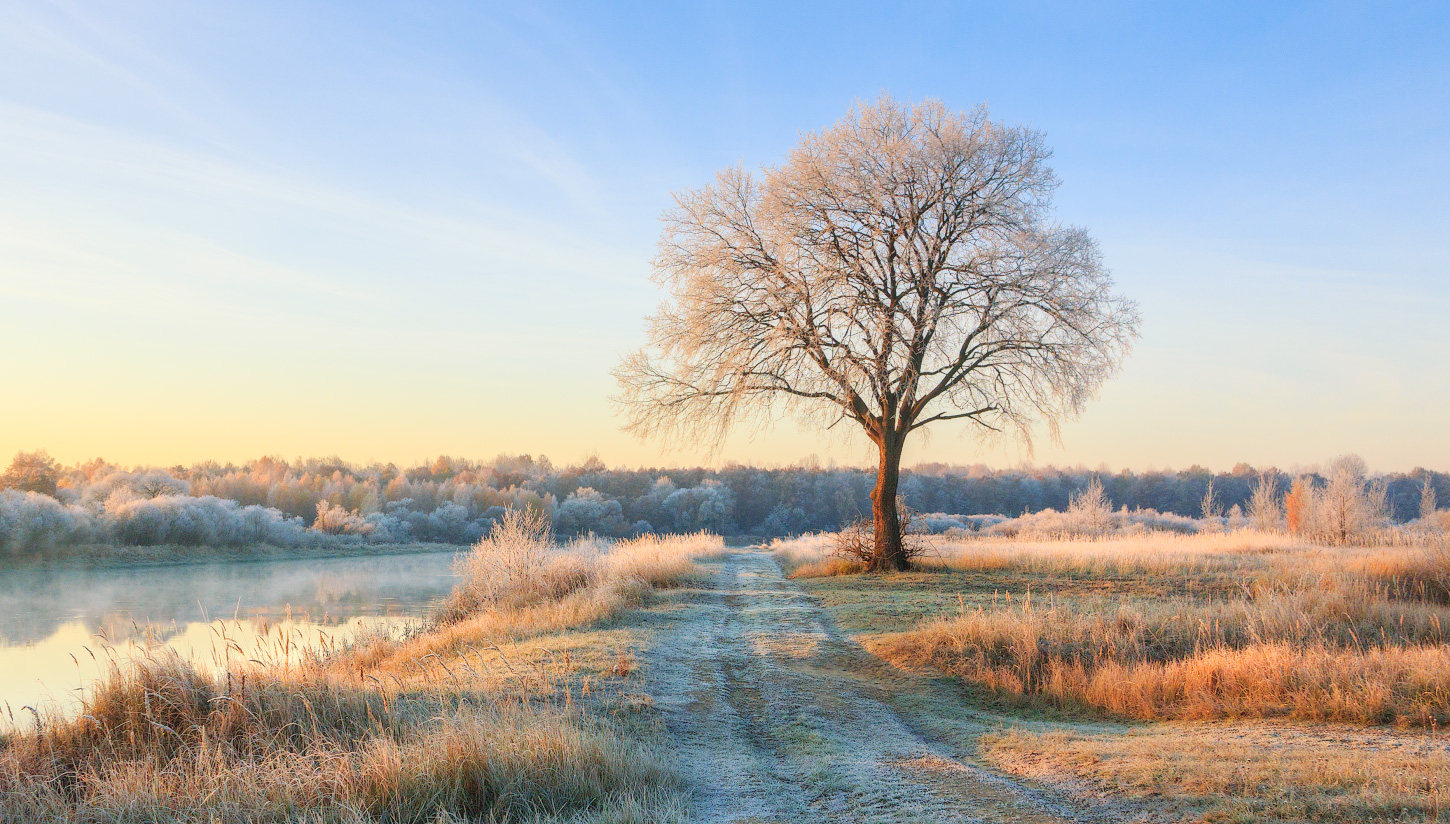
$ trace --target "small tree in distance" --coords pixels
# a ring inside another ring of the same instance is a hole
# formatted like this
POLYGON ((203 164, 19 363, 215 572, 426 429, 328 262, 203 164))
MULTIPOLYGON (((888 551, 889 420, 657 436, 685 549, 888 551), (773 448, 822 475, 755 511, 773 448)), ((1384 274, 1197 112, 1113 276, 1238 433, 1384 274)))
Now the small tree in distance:
POLYGON ((878 473, 872 496, 874 539, 873 570, 908 568, 897 505, 900 461, 908 435, 935 422, 968 421, 983 433, 1010 433, 1029 446, 1031 426, 1044 421, 1055 438, 1059 421, 1075 415, 1117 369, 1137 331, 1137 306, 1115 294, 1095 243, 1086 231, 1053 222, 1049 203, 1056 183, 1040 133, 989 121, 985 107, 957 113, 936 102, 906 106, 884 96, 872 105, 859 104, 829 130, 804 136, 783 165, 755 174, 728 168, 711 185, 676 195, 676 207, 667 212, 654 275, 670 299, 648 322, 648 344, 616 368, 631 432, 697 437, 718 445, 734 424, 768 420, 785 410, 827 428, 847 420, 859 426, 878 450, 878 473))
POLYGON ((1098 477, 1094 476, 1085 488, 1071 495, 1068 510, 1073 526, 1083 534, 1098 535, 1105 533, 1110 529, 1112 522, 1112 507, 1101 481, 1098 477))
POLYGON ((1301 476, 1294 479, 1291 488, 1284 501, 1285 518, 1288 531, 1292 534, 1301 534, 1306 531, 1309 511, 1312 504, 1313 489, 1308 478, 1301 476))
POLYGON ((1266 532, 1278 530, 1283 517, 1283 510, 1278 497, 1277 479, 1272 472, 1262 472, 1253 488, 1247 516, 1256 528, 1266 532))
POLYGON ((1216 501, 1213 478, 1208 481, 1206 490, 1200 505, 1201 517, 1205 519, 1211 519, 1220 517, 1222 513, 1220 508, 1216 501))

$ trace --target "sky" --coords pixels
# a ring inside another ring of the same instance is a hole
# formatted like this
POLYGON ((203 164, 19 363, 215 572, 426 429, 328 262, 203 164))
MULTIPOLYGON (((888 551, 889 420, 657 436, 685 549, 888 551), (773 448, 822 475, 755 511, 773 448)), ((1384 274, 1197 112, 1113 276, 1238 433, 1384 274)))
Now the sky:
POLYGON ((1351 451, 1381 471, 1450 465, 1450 7, 1442 3, 1102 4, 1056 3, 518 3, 0 3, 0 456, 40 447, 67 463, 100 456, 126 465, 243 460, 266 454, 410 462, 436 455, 546 454, 558 465, 596 455, 611 465, 790 464, 808 455, 852 465, 871 460, 860 433, 815 433, 790 422, 733 434, 719 450, 639 440, 621 431, 610 368, 644 341, 644 319, 661 301, 648 266, 672 192, 706 184, 719 168, 777 164, 802 134, 835 123, 856 100, 937 98, 958 109, 986 102, 994 118, 1040 129, 1055 152, 1057 218, 1093 233, 1122 293, 1140 302, 1143 334, 1123 369, 1055 443, 984 442, 962 427, 940 427, 907 448, 906 461, 1158 468, 1309 465, 1351 451))

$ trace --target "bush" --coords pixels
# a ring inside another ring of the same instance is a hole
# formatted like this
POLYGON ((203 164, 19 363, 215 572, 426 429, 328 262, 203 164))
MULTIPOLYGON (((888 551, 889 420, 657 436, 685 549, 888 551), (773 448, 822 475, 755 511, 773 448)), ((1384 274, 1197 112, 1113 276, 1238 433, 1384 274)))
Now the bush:
POLYGON ((300 519, 289 518, 276 510, 255 505, 243 507, 234 501, 208 496, 198 498, 176 495, 152 498, 126 499, 113 495, 107 501, 103 521, 110 539, 126 545, 153 546, 169 544, 219 547, 267 544, 283 547, 295 547, 316 543, 318 539, 310 534, 300 519))
POLYGON ((41 493, 6 489, 0 491, 0 548, 11 554, 19 554, 61 546, 90 542, 97 539, 98 525, 89 511, 78 507, 64 505, 55 499, 41 493))

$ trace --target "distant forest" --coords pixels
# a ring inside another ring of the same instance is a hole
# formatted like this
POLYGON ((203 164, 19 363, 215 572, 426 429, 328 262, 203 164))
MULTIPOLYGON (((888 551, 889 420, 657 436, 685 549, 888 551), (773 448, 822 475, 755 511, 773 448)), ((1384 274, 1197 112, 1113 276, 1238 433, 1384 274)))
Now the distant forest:
MULTIPOLYGON (((38 452, 18 455, 0 482, 0 544, 13 552, 46 545, 93 543, 208 545, 222 546, 261 543, 283 546, 353 541, 470 543, 485 535, 506 507, 533 507, 548 512, 562 537, 590 533, 606 536, 702 530, 767 537, 834 529, 869 513, 874 472, 851 467, 611 469, 594 458, 576 466, 556 467, 546 457, 504 456, 485 462, 443 456, 419 466, 355 465, 336 458, 285 460, 268 456, 239 465, 210 462, 165 468, 123 468, 100 460, 64 467, 38 452)), ((1016 516, 1047 509, 1066 510, 1070 497, 1098 477, 1113 507, 1198 517, 1210 480, 1220 513, 1246 507, 1261 471, 1244 464, 1217 474, 1197 466, 1181 471, 1107 473, 1081 468, 996 469, 924 463, 904 472, 901 490, 905 504, 923 514, 1016 516)), ((1418 470, 1377 476, 1386 485, 1389 516, 1402 523, 1417 517, 1427 478, 1441 501, 1450 502, 1450 474, 1418 470)), ((1264 470, 1286 492, 1293 477, 1271 468, 1264 470)), ((923 522, 947 529, 953 521, 927 516, 923 522)))

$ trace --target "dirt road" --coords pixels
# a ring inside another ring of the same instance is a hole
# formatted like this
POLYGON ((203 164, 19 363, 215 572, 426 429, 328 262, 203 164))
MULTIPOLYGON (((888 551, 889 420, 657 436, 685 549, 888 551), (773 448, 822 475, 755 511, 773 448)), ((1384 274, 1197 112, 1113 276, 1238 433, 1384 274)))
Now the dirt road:
POLYGON ((707 822, 946 822, 950 821, 1087 822, 1098 818, 971 765, 944 745, 928 741, 872 693, 879 694, 860 663, 867 653, 835 631, 829 619, 761 550, 744 550, 706 565, 712 572, 707 586, 689 596, 687 606, 664 615, 642 660, 647 687, 673 738, 681 770, 692 787, 698 821, 707 822))

